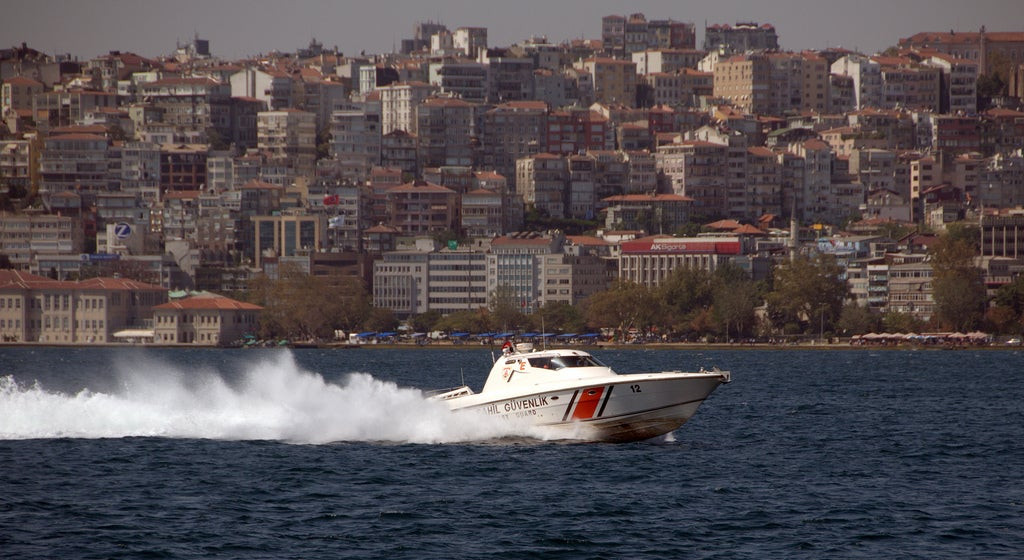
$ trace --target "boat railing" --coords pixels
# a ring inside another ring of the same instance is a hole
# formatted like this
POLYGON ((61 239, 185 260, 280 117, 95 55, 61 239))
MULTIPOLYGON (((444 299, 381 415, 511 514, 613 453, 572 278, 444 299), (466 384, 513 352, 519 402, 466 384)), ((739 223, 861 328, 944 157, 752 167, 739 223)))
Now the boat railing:
POLYGON ((473 390, 469 387, 464 385, 464 386, 428 391, 424 393, 429 399, 436 400, 448 400, 474 394, 473 390))

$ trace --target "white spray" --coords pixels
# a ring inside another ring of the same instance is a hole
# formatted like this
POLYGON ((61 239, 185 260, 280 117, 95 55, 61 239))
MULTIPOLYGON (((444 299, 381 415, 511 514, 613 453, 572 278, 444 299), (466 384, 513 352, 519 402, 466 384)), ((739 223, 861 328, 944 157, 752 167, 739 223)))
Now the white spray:
POLYGON ((342 441, 376 441, 418 443, 443 443, 477 441, 530 434, 498 419, 452 414, 443 403, 429 400, 418 389, 404 388, 362 373, 350 374, 342 384, 328 383, 321 375, 302 370, 289 352, 251 367, 238 383, 229 383, 216 371, 187 371, 161 363, 136 363, 119 368, 119 390, 106 393, 85 389, 73 395, 49 391, 37 385, 24 386, 8 376, 0 379, 0 439, 157 437, 238 440, 278 440, 297 443, 322 443, 342 441))

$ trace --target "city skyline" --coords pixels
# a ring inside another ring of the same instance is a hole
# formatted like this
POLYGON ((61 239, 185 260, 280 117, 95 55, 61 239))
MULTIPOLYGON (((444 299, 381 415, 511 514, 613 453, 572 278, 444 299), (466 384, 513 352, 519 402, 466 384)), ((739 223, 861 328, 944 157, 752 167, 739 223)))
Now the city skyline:
POLYGON ((909 0, 825 5, 808 0, 771 0, 750 5, 740 0, 683 4, 666 0, 650 0, 625 3, 608 0, 589 2, 539 2, 534 0, 493 5, 451 0, 422 3, 403 0, 354 5, 317 0, 286 4, 261 0, 182 1, 167 3, 104 0, 92 2, 43 1, 30 3, 18 0, 5 7, 6 16, 0 20, 0 36, 6 39, 0 48, 25 44, 40 51, 89 58, 113 50, 130 51, 150 58, 170 54, 178 43, 187 44, 195 34, 209 41, 213 55, 229 60, 272 51, 293 52, 315 38, 327 48, 337 47, 346 54, 390 52, 399 46, 401 39, 411 37, 417 21, 436 20, 453 29, 465 26, 487 27, 490 46, 505 46, 539 34, 556 43, 575 38, 600 39, 600 19, 603 15, 642 12, 650 19, 672 19, 696 24, 699 49, 706 24, 753 21, 775 25, 782 50, 796 50, 840 47, 872 53, 896 44, 899 39, 921 31, 977 31, 983 24, 989 31, 1010 31, 1015 23, 1024 20, 1024 7, 1011 0, 994 0, 966 3, 949 0, 909 0))

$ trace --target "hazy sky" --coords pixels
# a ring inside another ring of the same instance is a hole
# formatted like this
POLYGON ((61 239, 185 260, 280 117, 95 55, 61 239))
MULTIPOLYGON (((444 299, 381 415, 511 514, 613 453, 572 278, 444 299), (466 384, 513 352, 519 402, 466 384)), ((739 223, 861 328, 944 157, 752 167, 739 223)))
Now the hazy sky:
POLYGON ((600 19, 603 15, 642 12, 650 19, 671 19, 696 23, 698 48, 703 40, 704 23, 769 22, 776 27, 782 49, 795 50, 840 46, 873 53, 896 43, 898 39, 920 31, 977 31, 982 24, 992 31, 1024 31, 1024 0, 712 0, 697 2, 682 0, 589 1, 531 0, 365 0, 359 1, 295 0, 0 0, 0 47, 16 46, 22 42, 45 53, 70 53, 86 59, 113 50, 131 51, 149 57, 172 53, 177 41, 186 42, 196 33, 209 40, 213 55, 230 59, 275 50, 290 52, 305 46, 314 37, 328 47, 337 46, 346 54, 389 51, 404 38, 411 37, 416 21, 439 20, 452 29, 462 26, 487 26, 491 46, 504 46, 534 35, 545 35, 552 43, 576 37, 600 38, 600 19))

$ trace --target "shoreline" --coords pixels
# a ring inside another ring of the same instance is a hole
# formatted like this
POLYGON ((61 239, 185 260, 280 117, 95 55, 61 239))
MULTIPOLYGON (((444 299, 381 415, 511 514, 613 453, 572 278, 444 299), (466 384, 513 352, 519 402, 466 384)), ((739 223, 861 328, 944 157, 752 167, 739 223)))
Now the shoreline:
MULTIPOLYGON (((888 344, 870 345, 845 342, 833 343, 817 343, 813 342, 785 344, 761 343, 739 343, 661 342, 637 344, 625 343, 602 343, 592 344, 573 344, 551 345, 551 349, 610 350, 732 350, 736 351, 755 350, 883 350, 912 351, 933 350, 937 351, 956 350, 1024 350, 1021 345, 994 344, 980 345, 954 345, 888 344)), ((231 347, 184 344, 95 343, 87 344, 62 344, 25 342, 21 343, 0 343, 0 352, 4 348, 67 348, 71 349, 108 348, 140 348, 234 350, 271 349, 310 350, 459 350, 501 349, 499 344, 455 344, 448 342, 436 342, 428 344, 402 343, 367 344, 329 343, 311 345, 307 344, 263 347, 231 347)))

